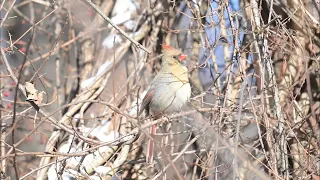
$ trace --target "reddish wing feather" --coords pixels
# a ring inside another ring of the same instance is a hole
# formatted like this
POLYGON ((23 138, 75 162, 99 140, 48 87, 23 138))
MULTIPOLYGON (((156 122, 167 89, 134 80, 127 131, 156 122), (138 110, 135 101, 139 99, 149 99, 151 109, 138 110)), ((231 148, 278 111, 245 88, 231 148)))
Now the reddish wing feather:
MULTIPOLYGON (((146 109, 148 111, 149 108, 148 105, 149 107, 149 103, 150 103, 152 98, 154 94, 154 89, 152 88, 150 89, 149 90, 143 99, 143 100, 140 107, 139 114, 137 115, 141 115, 144 110, 146 109)), ((147 115, 148 113, 147 111, 147 115)))

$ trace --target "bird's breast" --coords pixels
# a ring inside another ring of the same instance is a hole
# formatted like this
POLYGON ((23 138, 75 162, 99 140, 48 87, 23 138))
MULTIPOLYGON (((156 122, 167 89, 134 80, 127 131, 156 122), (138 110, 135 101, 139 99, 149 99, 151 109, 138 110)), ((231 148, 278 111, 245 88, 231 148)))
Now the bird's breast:
POLYGON ((187 76, 182 78, 177 77, 171 74, 172 75, 165 75, 161 77, 158 77, 157 81, 154 85, 154 89, 155 89, 154 95, 150 103, 150 111, 152 114, 156 114, 165 112, 166 113, 170 113, 180 111, 183 105, 187 102, 190 97, 191 93, 191 89, 187 76))

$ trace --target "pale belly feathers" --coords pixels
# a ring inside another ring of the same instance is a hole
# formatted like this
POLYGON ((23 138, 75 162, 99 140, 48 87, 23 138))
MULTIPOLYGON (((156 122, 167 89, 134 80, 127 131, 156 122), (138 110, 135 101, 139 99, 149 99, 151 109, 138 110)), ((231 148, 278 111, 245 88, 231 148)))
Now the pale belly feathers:
POLYGON ((154 88, 156 86, 153 98, 151 99, 150 106, 150 113, 154 115, 162 113, 169 113, 181 111, 181 109, 185 103, 189 100, 191 93, 191 88, 189 82, 187 81, 182 82, 182 81, 175 78, 164 77, 163 79, 162 77, 158 84, 153 84, 154 88))

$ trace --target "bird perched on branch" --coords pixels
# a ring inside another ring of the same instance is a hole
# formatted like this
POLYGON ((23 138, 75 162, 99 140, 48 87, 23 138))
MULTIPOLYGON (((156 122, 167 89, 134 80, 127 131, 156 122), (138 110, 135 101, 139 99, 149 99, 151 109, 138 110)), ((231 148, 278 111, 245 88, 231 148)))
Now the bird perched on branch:
MULTIPOLYGON (((189 100, 191 93, 191 89, 188 78, 188 71, 186 65, 186 56, 179 50, 172 47, 168 45, 162 45, 162 50, 163 54, 162 61, 162 66, 160 70, 152 82, 150 88, 145 96, 143 100, 140 108, 139 115, 145 110, 147 116, 151 115, 153 119, 157 119, 165 114, 169 114, 175 112, 180 111, 184 104, 189 100)), ((149 139, 147 150, 146 160, 149 164, 153 161, 154 141, 151 139, 149 139)), ((149 130, 152 137, 156 132, 156 125, 153 125, 149 130)))

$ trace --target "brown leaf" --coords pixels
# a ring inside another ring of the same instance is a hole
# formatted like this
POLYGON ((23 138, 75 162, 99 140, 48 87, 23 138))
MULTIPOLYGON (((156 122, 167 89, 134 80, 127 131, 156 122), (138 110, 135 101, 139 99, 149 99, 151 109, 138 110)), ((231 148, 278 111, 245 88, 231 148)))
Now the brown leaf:
POLYGON ((26 91, 27 97, 26 101, 32 101, 36 103, 36 104, 40 104, 42 102, 43 98, 43 94, 45 94, 45 92, 41 91, 42 92, 38 92, 38 91, 35 87, 33 83, 27 82, 26 83, 25 87, 26 91))

